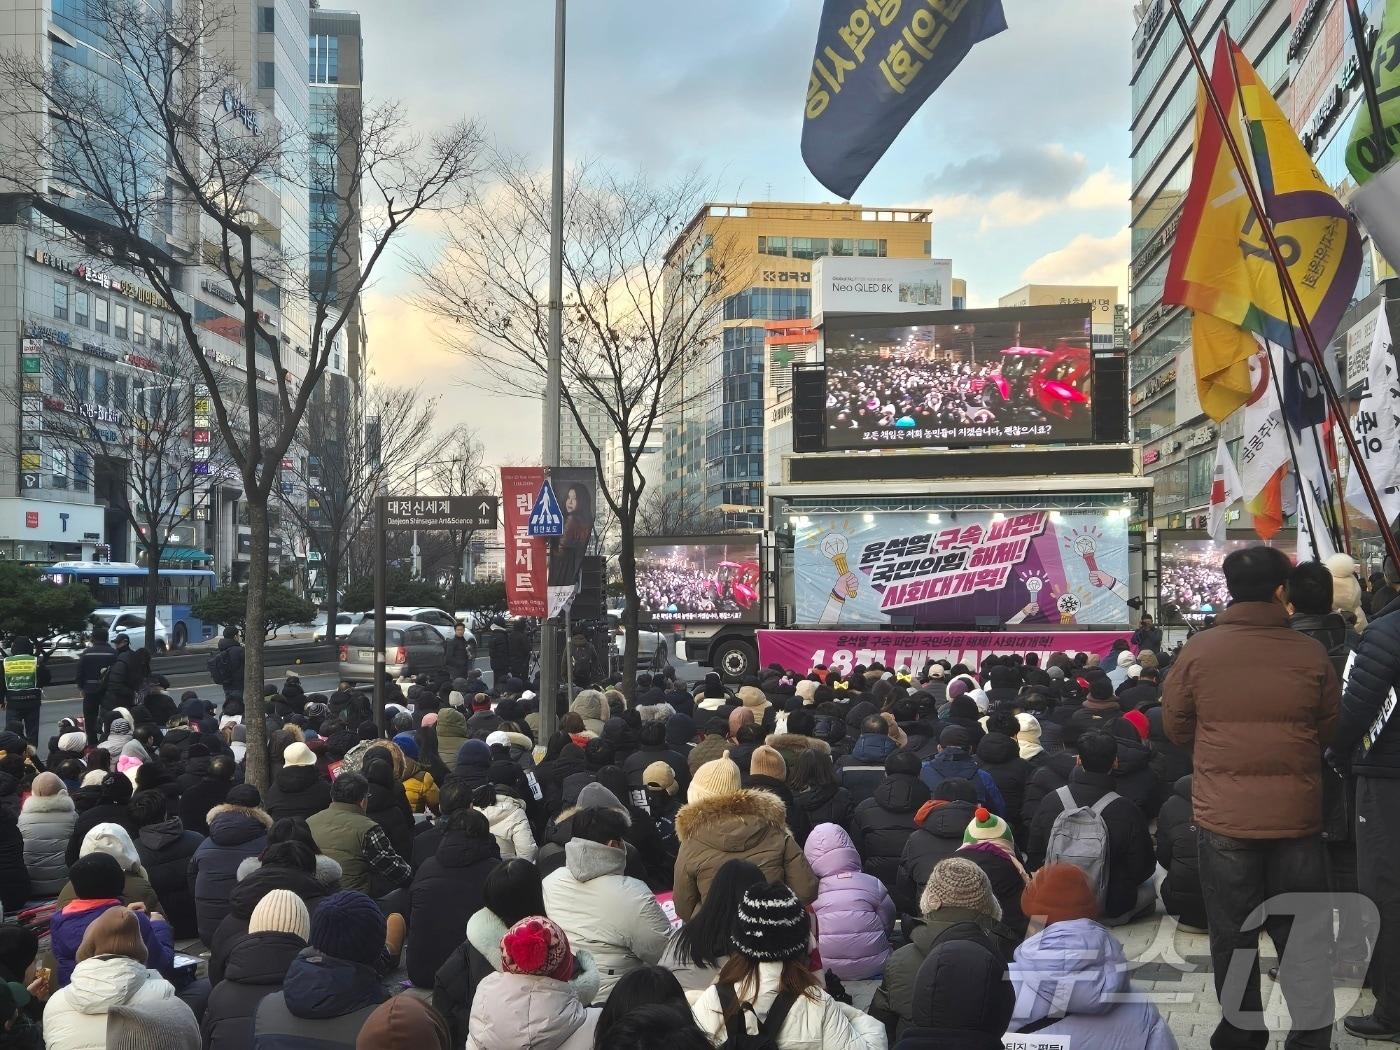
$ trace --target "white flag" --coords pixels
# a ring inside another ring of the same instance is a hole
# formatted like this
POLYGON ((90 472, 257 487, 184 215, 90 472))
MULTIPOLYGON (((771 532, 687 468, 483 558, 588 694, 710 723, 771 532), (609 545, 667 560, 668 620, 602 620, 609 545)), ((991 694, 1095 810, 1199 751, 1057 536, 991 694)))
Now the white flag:
POLYGON ((1280 399, 1272 375, 1282 375, 1283 361, 1281 348, 1269 347, 1258 352, 1249 361, 1252 393, 1243 410, 1240 477, 1242 498, 1247 502, 1256 499, 1290 458, 1280 399), (1272 372, 1269 363, 1269 353, 1274 356, 1272 372))
MULTIPOLYGON (((1400 377, 1397 373, 1387 315, 1383 306, 1378 316, 1369 357, 1367 388, 1350 423, 1365 465, 1380 496, 1383 509, 1388 521, 1393 521, 1400 512, 1400 377)), ((1351 464, 1346 493, 1346 501, 1372 517, 1373 512, 1366 498, 1356 464, 1351 464)))
POLYGON ((1217 452, 1211 487, 1208 530, 1212 540, 1218 543, 1225 541, 1229 509, 1243 494, 1241 480, 1223 437, 1218 439, 1217 452))
POLYGON ((1320 503, 1326 496, 1320 484, 1311 476, 1295 476, 1297 483, 1297 558, 1299 562, 1314 560, 1314 541, 1316 545, 1315 560, 1322 561, 1338 553, 1320 503))

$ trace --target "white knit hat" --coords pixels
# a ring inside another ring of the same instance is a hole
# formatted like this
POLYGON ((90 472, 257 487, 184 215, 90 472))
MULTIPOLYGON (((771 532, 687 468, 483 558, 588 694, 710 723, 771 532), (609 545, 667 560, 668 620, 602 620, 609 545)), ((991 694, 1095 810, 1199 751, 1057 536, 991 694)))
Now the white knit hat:
POLYGON ((283 750, 283 760, 285 766, 314 766, 317 760, 313 751, 303 742, 298 741, 290 744, 283 750))
POLYGON ((253 909, 248 924, 248 933, 279 932, 292 934, 308 942, 310 937, 310 915, 305 903, 292 891, 285 889, 273 889, 266 894, 253 909))

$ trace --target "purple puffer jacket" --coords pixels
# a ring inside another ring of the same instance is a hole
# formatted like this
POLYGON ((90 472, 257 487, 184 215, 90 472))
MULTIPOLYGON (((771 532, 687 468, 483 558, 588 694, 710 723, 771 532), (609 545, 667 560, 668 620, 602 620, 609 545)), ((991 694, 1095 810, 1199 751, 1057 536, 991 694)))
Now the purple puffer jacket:
MULTIPOLYGON (((100 915, 111 908, 124 906, 118 899, 80 900, 71 902, 52 917, 50 924, 51 947, 57 963, 56 988, 64 987, 69 983, 76 960, 76 954, 88 927, 100 915)), ((154 921, 144 911, 136 913, 142 938, 148 952, 147 967, 169 975, 173 961, 173 936, 170 926, 162 920, 154 921)))
POLYGON ((805 844, 805 856, 820 881, 818 897, 812 906, 817 918, 819 948, 823 964, 841 980, 863 980, 873 978, 881 972, 892 951, 889 936, 895 917, 895 908, 881 880, 863 872, 860 857, 847 833, 837 824, 823 823, 813 829, 805 844))

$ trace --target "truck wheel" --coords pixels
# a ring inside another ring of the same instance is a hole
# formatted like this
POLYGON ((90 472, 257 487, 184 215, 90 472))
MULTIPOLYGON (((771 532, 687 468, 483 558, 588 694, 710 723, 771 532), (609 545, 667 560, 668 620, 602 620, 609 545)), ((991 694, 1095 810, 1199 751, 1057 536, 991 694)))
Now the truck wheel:
POLYGON ((712 655, 711 664, 724 680, 737 681, 757 673, 757 654, 755 648, 749 643, 739 640, 729 640, 720 644, 712 655))
POLYGON ((183 650, 187 644, 187 632, 184 624, 176 624, 173 636, 173 647, 177 650, 183 650))

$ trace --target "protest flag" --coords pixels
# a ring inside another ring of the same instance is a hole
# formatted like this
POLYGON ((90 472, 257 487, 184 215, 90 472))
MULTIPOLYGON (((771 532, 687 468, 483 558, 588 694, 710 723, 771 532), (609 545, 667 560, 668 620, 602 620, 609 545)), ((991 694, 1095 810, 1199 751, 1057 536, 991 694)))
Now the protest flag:
POLYGON ((903 128, 976 44, 1007 29, 1000 0, 825 0, 807 88, 801 151, 807 167, 822 185, 845 200, 849 200, 903 128))
POLYGON ((1241 480, 1233 459, 1223 438, 1218 438, 1217 451, 1210 496, 1208 535, 1217 543, 1225 541, 1229 509, 1242 495, 1241 480))

